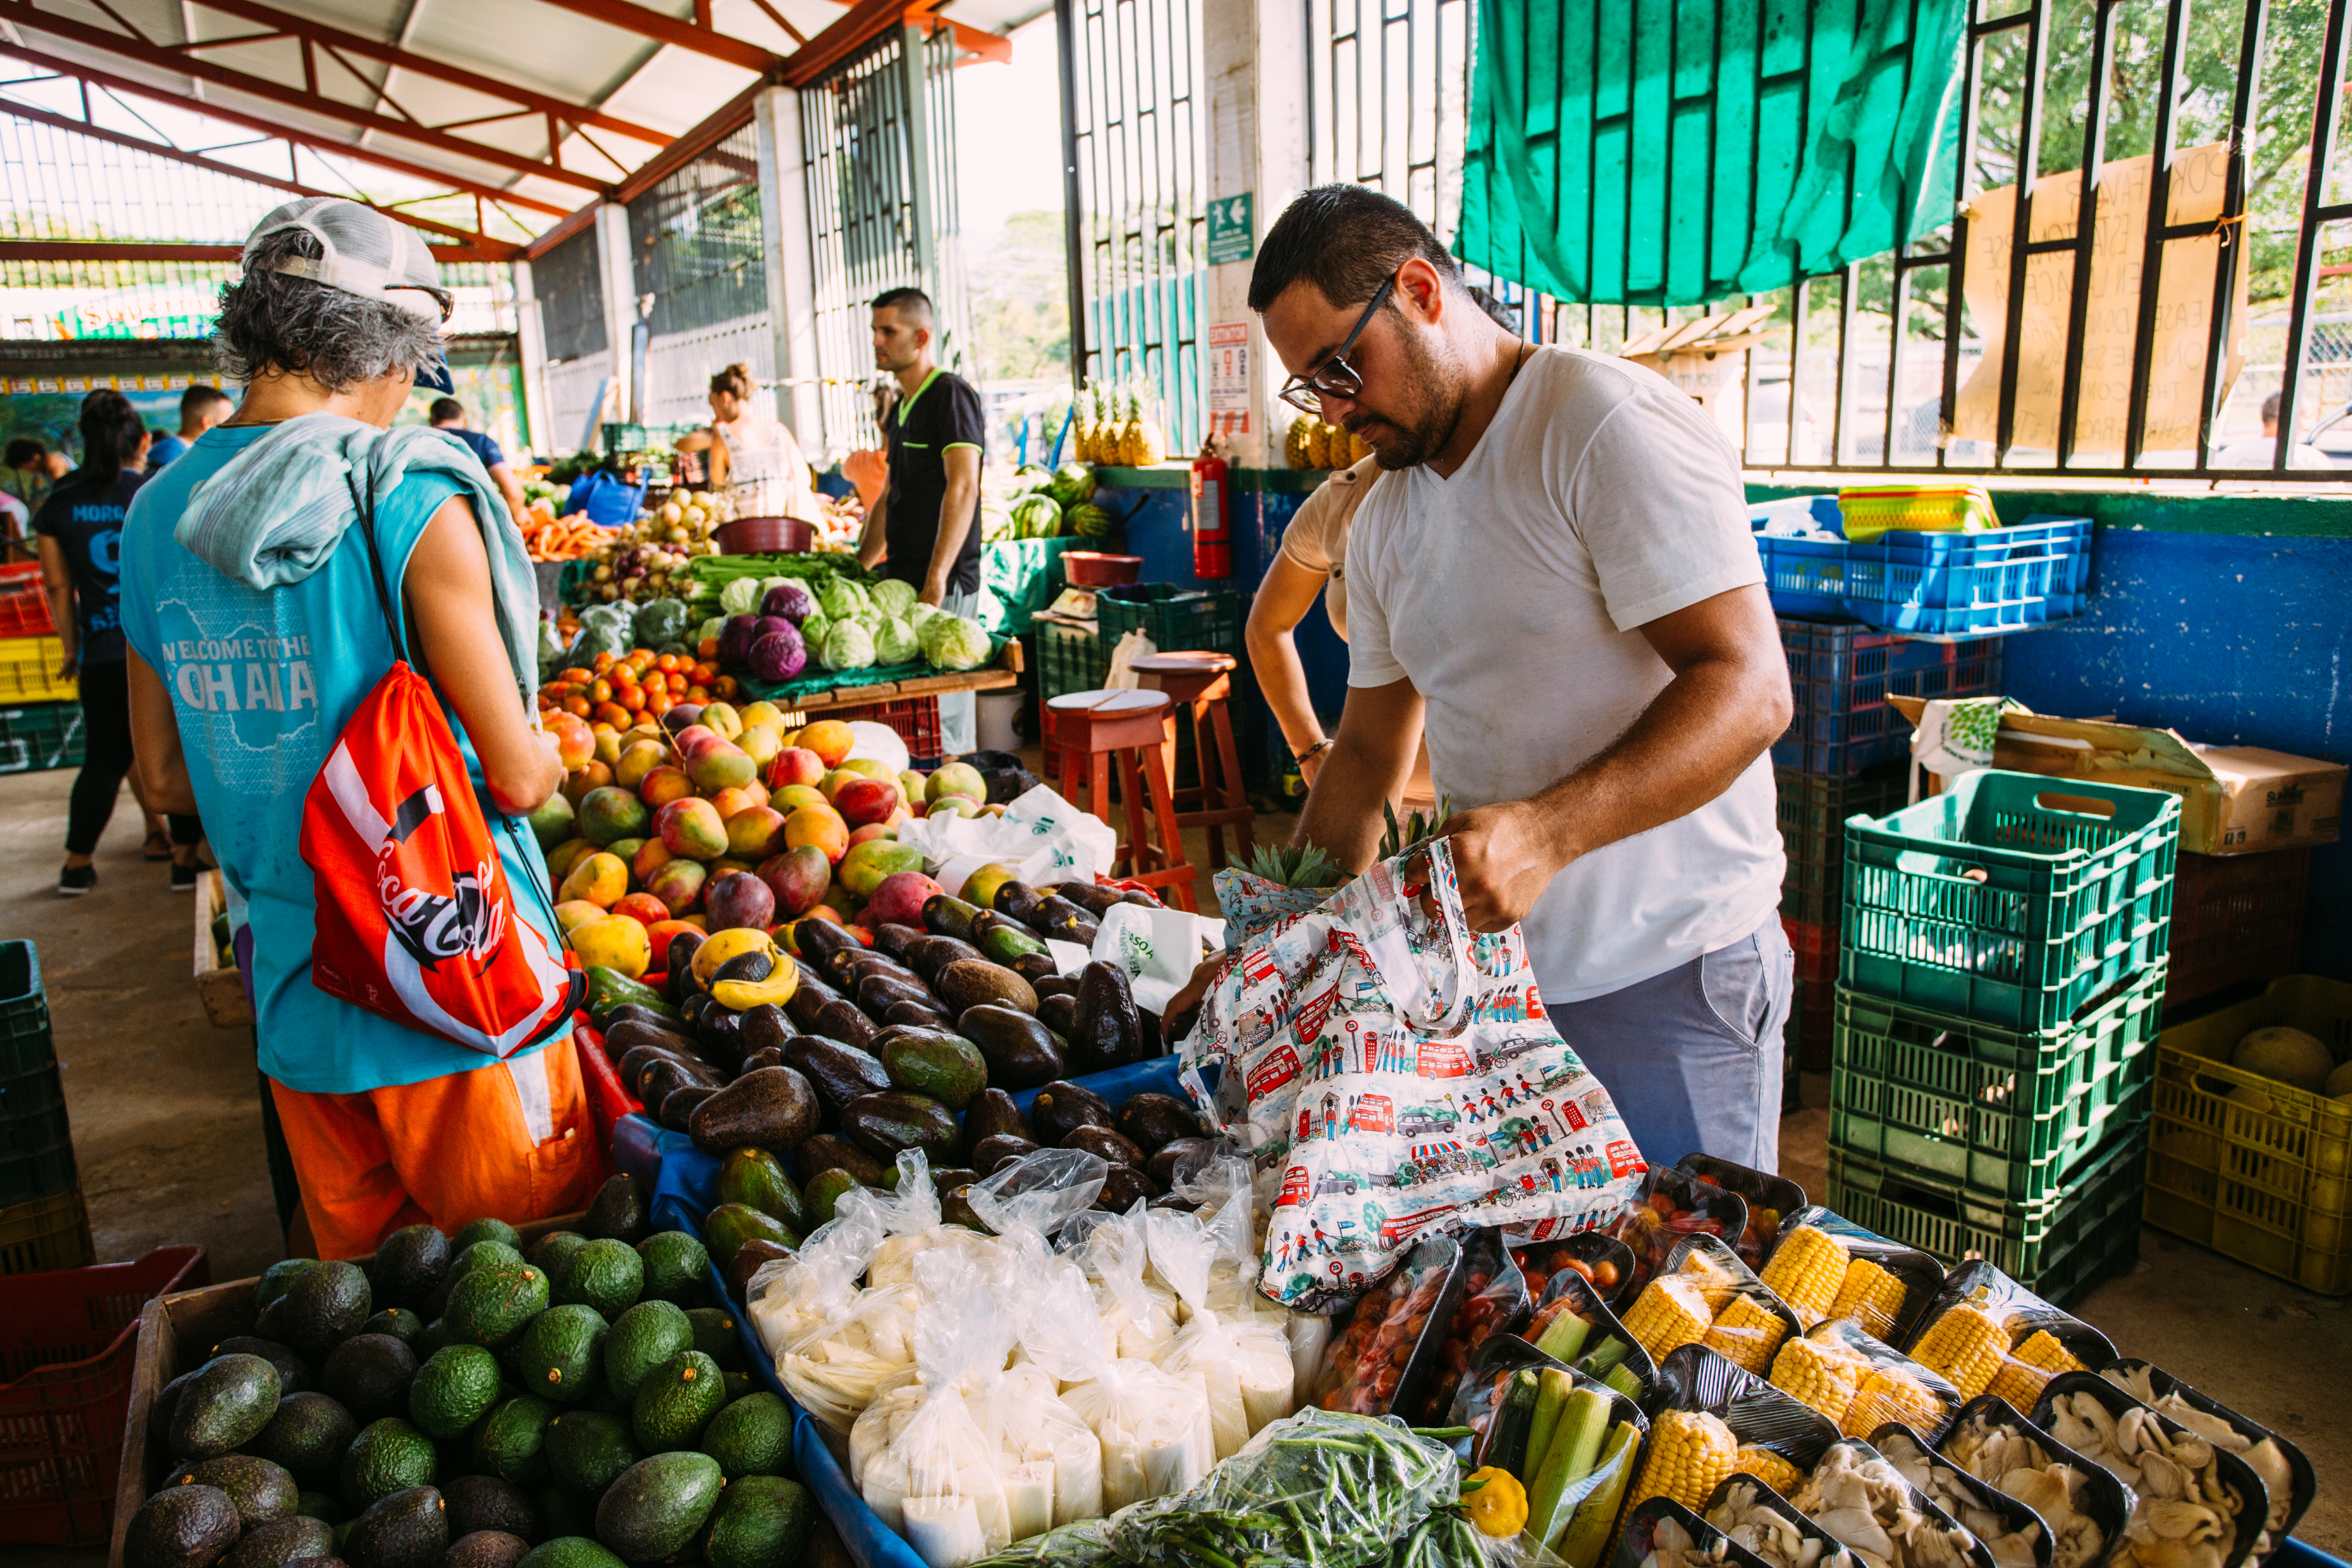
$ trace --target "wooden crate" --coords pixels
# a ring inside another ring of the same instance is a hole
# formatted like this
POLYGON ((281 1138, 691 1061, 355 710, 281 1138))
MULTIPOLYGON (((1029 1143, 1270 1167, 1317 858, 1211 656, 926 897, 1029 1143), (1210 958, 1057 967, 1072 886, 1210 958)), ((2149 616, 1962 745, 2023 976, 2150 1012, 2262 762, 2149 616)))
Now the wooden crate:
POLYGON ((194 890, 194 918, 193 974, 209 1021, 216 1027, 247 1026, 257 1022, 238 968, 220 965, 209 929, 215 917, 226 903, 221 874, 218 869, 199 873, 194 890))
MULTIPOLYGON (((175 1377, 199 1364, 210 1347, 227 1336, 249 1333, 254 1327, 257 1277, 149 1300, 141 1314, 118 1485, 108 1568, 122 1568, 125 1534, 131 1518, 173 1465, 159 1443, 149 1443, 148 1416, 156 1394, 175 1377)), ((576 1228, 585 1219, 584 1211, 517 1226, 527 1244, 551 1231, 576 1228)))

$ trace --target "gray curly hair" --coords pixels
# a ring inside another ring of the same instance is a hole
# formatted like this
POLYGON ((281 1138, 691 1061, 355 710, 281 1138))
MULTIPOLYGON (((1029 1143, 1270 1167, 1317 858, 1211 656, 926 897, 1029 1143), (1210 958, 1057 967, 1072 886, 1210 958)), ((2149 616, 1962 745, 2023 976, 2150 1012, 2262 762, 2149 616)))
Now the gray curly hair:
POLYGON ((390 304, 361 297, 341 289, 272 270, 278 262, 296 257, 317 258, 321 251, 316 237, 299 229, 286 229, 267 237, 249 259, 241 280, 222 287, 214 341, 215 355, 226 376, 243 384, 266 370, 309 376, 332 394, 404 369, 413 372, 435 361, 442 351, 436 324, 390 304))

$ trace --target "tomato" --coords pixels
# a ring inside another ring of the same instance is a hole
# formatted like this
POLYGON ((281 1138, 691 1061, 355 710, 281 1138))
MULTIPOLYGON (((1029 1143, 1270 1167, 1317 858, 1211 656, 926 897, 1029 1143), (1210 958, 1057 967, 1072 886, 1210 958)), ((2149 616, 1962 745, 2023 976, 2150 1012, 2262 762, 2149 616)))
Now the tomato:
POLYGON ((698 658, 704 660, 715 660, 719 648, 719 639, 715 637, 706 637, 699 640, 697 646, 697 654, 698 658))
POLYGON ((631 714, 631 728, 643 726, 653 722, 653 714, 640 707, 631 714))
POLYGON ((649 685, 645 702, 645 711, 656 720, 672 706, 672 700, 666 692, 653 689, 649 685))
POLYGON ((591 665, 595 673, 600 674, 610 668, 614 660, 614 656, 608 650, 596 652, 591 665))
POLYGON ((614 684, 606 679, 599 679, 588 684, 586 693, 593 703, 604 703, 608 701, 614 697, 614 684))
POLYGON ((682 695, 692 683, 683 671, 673 669, 664 677, 667 689, 674 695, 682 695))
POLYGON ((732 676, 721 675, 714 681, 712 689, 719 700, 732 700, 740 689, 739 681, 732 676))
POLYGON ((707 688, 699 684, 695 684, 688 687, 684 694, 685 700, 697 704, 706 703, 711 700, 711 695, 707 688))
POLYGON ((562 706, 564 710, 585 719, 593 711, 593 705, 584 695, 575 695, 566 699, 562 706))
POLYGON ((1593 1265, 1591 1277, 1594 1284, 1603 1289, 1613 1289, 1620 1281, 1620 1272, 1615 1262, 1604 1259, 1593 1265))
POLYGON ((661 654, 654 660, 655 668, 665 673, 674 672, 679 668, 680 662, 677 655, 661 654))
POLYGON ((1589 1283, 1594 1282, 1594 1272, 1591 1267, 1582 1259, 1570 1258, 1566 1262, 1565 1267, 1578 1274, 1589 1283))
POLYGON ((555 685, 582 684, 593 678, 590 670, 576 667, 570 667, 559 672, 554 682, 551 683, 555 685))
POLYGON ((719 672, 719 666, 706 655, 703 659, 696 664, 691 672, 696 684, 707 685, 717 679, 719 672))
POLYGON ((632 680, 615 684, 611 694, 614 700, 625 708, 634 710, 643 707, 643 689, 632 680))
POLYGON ((598 705, 593 710, 596 718, 617 728, 625 726, 629 722, 630 716, 628 710, 608 700, 598 705))

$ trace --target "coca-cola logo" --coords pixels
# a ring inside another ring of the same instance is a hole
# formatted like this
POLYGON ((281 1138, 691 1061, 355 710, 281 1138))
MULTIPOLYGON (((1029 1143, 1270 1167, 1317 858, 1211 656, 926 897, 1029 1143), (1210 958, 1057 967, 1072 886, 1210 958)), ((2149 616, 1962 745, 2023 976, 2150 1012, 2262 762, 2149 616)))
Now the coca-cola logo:
POLYGON ((404 874, 402 849, 422 825, 440 813, 438 792, 427 785, 404 802, 377 856, 378 896, 393 935, 425 971, 436 969, 445 961, 466 959, 485 965, 505 940, 505 903, 497 897, 498 868, 493 857, 483 857, 472 868, 454 872, 450 893, 409 885, 404 874))

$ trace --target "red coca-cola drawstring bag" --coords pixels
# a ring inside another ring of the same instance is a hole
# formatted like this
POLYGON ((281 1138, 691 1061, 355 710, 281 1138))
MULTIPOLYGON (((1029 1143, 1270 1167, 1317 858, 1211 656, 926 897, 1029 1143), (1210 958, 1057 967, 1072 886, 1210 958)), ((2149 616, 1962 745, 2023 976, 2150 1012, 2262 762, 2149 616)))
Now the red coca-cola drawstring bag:
MULTIPOLYGON (((320 990, 394 1022, 502 1059, 551 1036, 585 998, 585 978, 518 914, 513 889, 447 718, 427 680, 410 666, 401 620, 393 609, 377 541, 372 485, 358 521, 395 658, 343 730, 307 795, 299 852, 313 870, 316 913, 311 981, 320 990)), ((512 820, 501 818, 500 826, 524 842, 512 820)))

